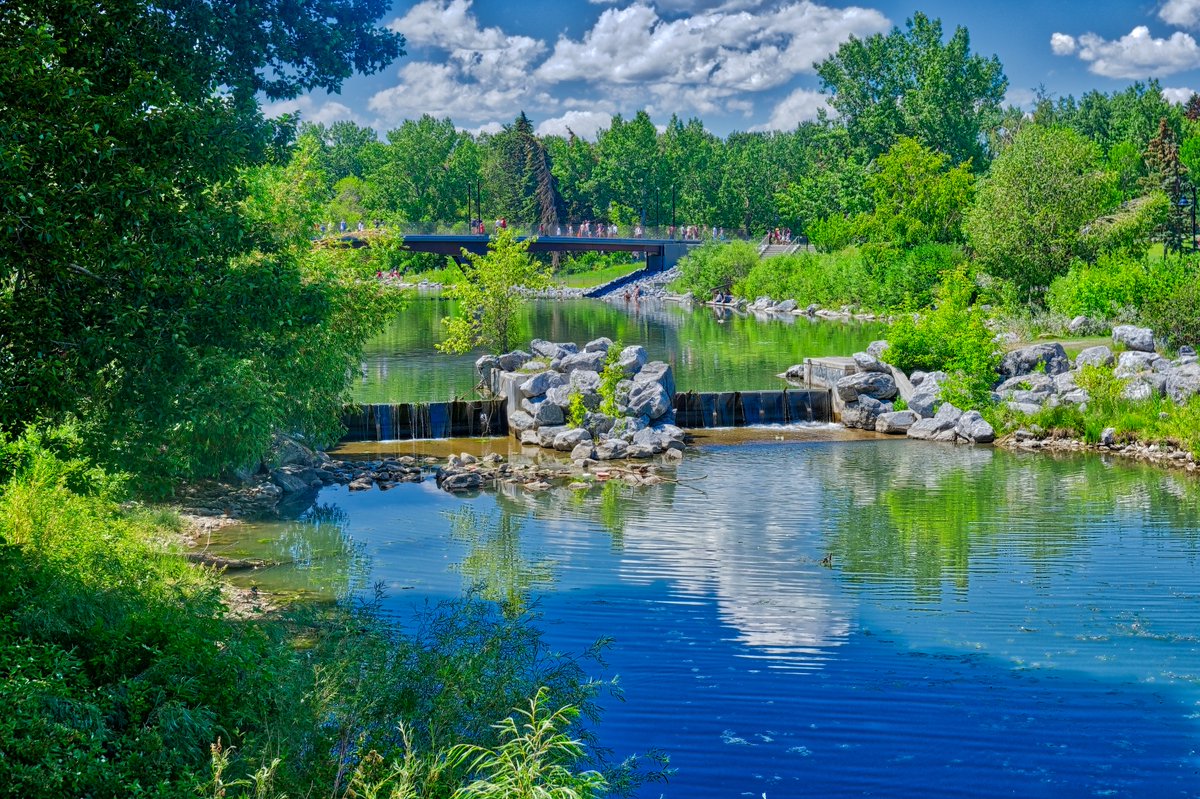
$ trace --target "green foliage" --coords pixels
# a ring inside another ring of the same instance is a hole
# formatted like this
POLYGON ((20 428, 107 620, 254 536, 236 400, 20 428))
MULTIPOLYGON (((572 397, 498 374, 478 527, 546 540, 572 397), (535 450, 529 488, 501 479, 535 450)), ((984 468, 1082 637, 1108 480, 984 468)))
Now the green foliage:
POLYGON ((567 422, 572 428, 578 428, 583 427, 588 410, 584 403, 583 394, 576 390, 571 393, 568 409, 566 414, 567 422))
POLYGON ((598 390, 601 400, 599 411, 614 418, 619 415, 617 396, 617 389, 620 382, 625 378, 625 374, 619 363, 621 353, 624 347, 618 339, 610 347, 606 355, 605 362, 600 374, 600 385, 598 390))
POLYGON ((971 54, 968 30, 961 27, 944 43, 941 23, 918 12, 906 23, 906 31, 895 28, 886 35, 879 34, 863 39, 852 37, 816 67, 831 104, 844 119, 852 140, 863 145, 871 158, 887 151, 901 136, 911 136, 931 150, 948 155, 953 164, 973 163, 977 169, 986 165, 986 154, 981 144, 981 133, 996 121, 1008 84, 998 58, 971 54))
POLYGON ((1145 299, 1141 313, 1141 321, 1155 331, 1156 336, 1166 342, 1167 346, 1174 349, 1183 345, 1200 346, 1200 272, 1194 262, 1189 264, 1184 277, 1168 288, 1153 292, 1145 299))
POLYGON ((946 276, 938 295, 939 307, 916 318, 904 314, 894 322, 888 334, 889 345, 880 358, 906 372, 917 370, 946 372, 950 378, 942 391, 942 398, 964 409, 984 407, 990 400, 990 390, 995 382, 1001 356, 982 310, 970 304, 975 285, 963 269, 946 276))
POLYGON ((849 219, 840 215, 831 215, 811 221, 807 228, 807 233, 810 243, 821 253, 833 253, 850 245, 854 238, 856 231, 856 225, 849 219))
POLYGON ((867 188, 873 197, 875 209, 859 223, 868 240, 906 247, 930 243, 957 243, 962 241, 961 226, 962 217, 973 196, 974 177, 969 161, 950 168, 948 155, 930 150, 911 137, 904 136, 878 158, 867 180, 867 188))
POLYGON ((734 241, 725 243, 708 242, 693 250, 679 262, 680 277, 672 285, 676 290, 693 292, 698 298, 707 299, 717 290, 728 291, 740 280, 744 278, 759 261, 757 246, 750 242, 734 241))
POLYGON ((1155 233, 1165 225, 1171 212, 1170 199, 1160 191, 1126 202, 1112 214, 1102 217, 1087 225, 1081 232, 1083 249, 1089 253, 1120 255, 1140 258, 1146 255, 1155 233))
POLYGON ((479 775, 478 779, 454 793, 454 799, 472 799, 476 797, 500 797, 504 799, 585 799, 602 794, 608 786, 604 777, 596 771, 577 771, 578 764, 584 760, 584 746, 568 735, 567 730, 578 717, 579 711, 569 705, 547 713, 544 708, 548 698, 548 690, 540 687, 526 708, 514 708, 514 716, 507 717, 496 725, 501 741, 495 748, 464 744, 450 757, 470 759, 470 771, 479 775))
POLYGON ((1098 147, 1071 130, 1030 124, 1023 127, 994 161, 989 174, 980 186, 975 206, 968 212, 965 225, 969 241, 979 263, 996 277, 1012 281, 1028 299, 1035 298, 1083 252, 1079 229, 1103 213, 1112 197, 1111 176, 1097 168, 1098 147))
POLYGON ((488 252, 482 256, 464 251, 467 262, 462 268, 465 278, 449 288, 447 295, 459 301, 459 317, 445 319, 446 339, 438 345, 442 352, 463 353, 479 346, 497 354, 510 350, 517 344, 517 331, 514 325, 517 310, 525 301, 522 290, 536 290, 548 287, 550 280, 547 268, 529 256, 528 249, 533 239, 518 240, 517 233, 511 228, 497 230, 488 244, 488 252))
POLYGON ((1068 317, 1083 315, 1096 319, 1112 319, 1133 313, 1160 297, 1169 296, 1176 287, 1190 278, 1194 279, 1195 271, 1176 260, 1146 260, 1117 255, 1100 257, 1094 265, 1077 260, 1067 273, 1054 280, 1046 294, 1046 303, 1050 310, 1068 317))

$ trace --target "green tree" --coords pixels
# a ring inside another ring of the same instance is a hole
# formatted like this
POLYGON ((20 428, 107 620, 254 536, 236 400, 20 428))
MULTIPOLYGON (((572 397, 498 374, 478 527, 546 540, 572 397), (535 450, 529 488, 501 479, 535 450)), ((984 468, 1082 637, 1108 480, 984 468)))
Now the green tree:
POLYGON ((878 158, 867 180, 867 188, 875 200, 875 209, 865 220, 868 236, 874 240, 906 247, 929 243, 955 243, 962 240, 961 227, 962 216, 972 200, 974 179, 968 162, 952 168, 948 166, 949 157, 929 150, 912 138, 902 137, 889 151, 878 158))
POLYGON ((1180 203, 1190 187, 1186 177, 1188 170, 1181 160, 1177 136, 1165 117, 1161 119, 1157 135, 1149 141, 1145 154, 1147 175, 1142 184, 1147 191, 1164 193, 1170 202, 1169 210, 1161 226, 1160 232, 1167 251, 1183 252, 1182 242, 1187 234, 1188 224, 1187 209, 1180 203))
POLYGON ((297 247, 280 247, 277 227, 243 216, 243 201, 257 189, 244 168, 269 162, 278 152, 280 127, 263 120, 254 97, 281 99, 318 87, 334 92, 352 71, 375 71, 401 53, 402 38, 372 24, 388 7, 382 0, 335 0, 321 5, 117 0, 100 4, 68 0, 0 4, 0 216, 5 256, 0 262, 0 421, 17 428, 36 418, 81 418, 97 452, 131 467, 168 475, 214 470, 264 447, 272 427, 329 435, 331 410, 345 384, 345 368, 361 330, 348 311, 361 297, 343 259, 325 252, 308 264, 297 247))
POLYGON ((1030 296, 1041 293, 1055 277, 1066 272, 1073 260, 1081 254, 1081 228, 1109 209, 1112 197, 1111 176, 1098 167, 1099 148, 1072 130, 1028 125, 1018 132, 1010 145, 997 156, 986 179, 981 183, 975 204, 968 213, 965 222, 968 240, 979 262, 993 275, 1011 281, 1030 296))
POLYGON ((482 154, 474 136, 456 129, 449 117, 439 120, 425 114, 418 120, 407 120, 387 134, 388 143, 382 148, 379 162, 367 177, 366 205, 388 216, 397 216, 409 223, 432 228, 440 224, 465 221, 470 217, 468 209, 479 183, 482 154))
POLYGON ((524 290, 539 290, 549 286, 551 280, 548 269, 530 256, 527 251, 533 239, 518 240, 516 232, 511 228, 497 230, 488 246, 488 253, 482 256, 463 251, 468 262, 461 267, 465 278, 448 289, 449 296, 459 301, 459 316, 445 319, 446 337, 438 346, 442 352, 464 353, 481 346, 493 353, 500 353, 511 349, 518 342, 514 322, 518 310, 525 301, 524 290))
POLYGON ((910 135, 932 150, 947 154, 955 165, 970 161, 978 171, 987 165, 987 155, 981 143, 981 134, 992 127, 999 116, 1008 83, 998 59, 971 54, 968 30, 961 27, 944 43, 941 22, 916 12, 903 31, 896 27, 887 35, 878 34, 863 40, 853 37, 828 58, 816 65, 824 90, 830 94, 830 104, 841 114, 853 140, 862 144, 871 158, 887 151, 901 135, 910 135))
POLYGON ((544 144, 535 134, 532 123, 523 111, 513 123, 488 139, 484 168, 484 179, 490 191, 492 208, 497 216, 519 223, 544 225, 548 231, 555 229, 561 218, 561 201, 549 154, 544 144))

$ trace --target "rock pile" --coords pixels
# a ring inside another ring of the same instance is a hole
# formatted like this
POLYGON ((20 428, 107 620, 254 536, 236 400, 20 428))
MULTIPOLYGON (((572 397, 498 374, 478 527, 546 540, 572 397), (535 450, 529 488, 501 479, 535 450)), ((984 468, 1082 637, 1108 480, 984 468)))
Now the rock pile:
POLYGON ((480 380, 508 400, 508 427, 522 443, 570 453, 573 460, 612 460, 655 456, 682 457, 686 433, 674 424, 674 378, 669 364, 649 360, 645 349, 639 346, 624 347, 610 363, 611 339, 601 338, 587 343, 582 349, 574 343, 556 343, 538 339, 531 342, 530 352, 516 351, 499 356, 484 356, 475 363, 480 380), (620 373, 611 398, 614 414, 603 413, 602 374, 607 367, 620 373))

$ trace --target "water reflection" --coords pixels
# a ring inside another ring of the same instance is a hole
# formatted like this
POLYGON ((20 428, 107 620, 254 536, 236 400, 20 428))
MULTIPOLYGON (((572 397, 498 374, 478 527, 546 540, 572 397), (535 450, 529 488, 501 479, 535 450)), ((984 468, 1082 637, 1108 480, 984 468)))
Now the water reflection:
POLYGON ((465 587, 478 589, 482 597, 499 604, 507 616, 519 616, 527 608, 531 592, 549 590, 554 582, 554 562, 550 560, 530 561, 521 552, 521 524, 518 516, 504 509, 489 516, 482 516, 472 507, 466 505, 445 514, 450 524, 450 536, 466 546, 466 554, 455 568, 463 575, 465 587))

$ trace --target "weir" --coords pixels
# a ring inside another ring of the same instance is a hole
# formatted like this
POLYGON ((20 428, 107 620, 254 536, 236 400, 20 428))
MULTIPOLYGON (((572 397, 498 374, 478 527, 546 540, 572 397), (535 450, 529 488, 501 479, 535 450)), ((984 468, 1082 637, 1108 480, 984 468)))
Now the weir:
POLYGON ((675 394, 676 425, 686 429, 823 422, 832 422, 831 392, 824 389, 786 389, 778 390, 735 392, 689 392, 675 394))

